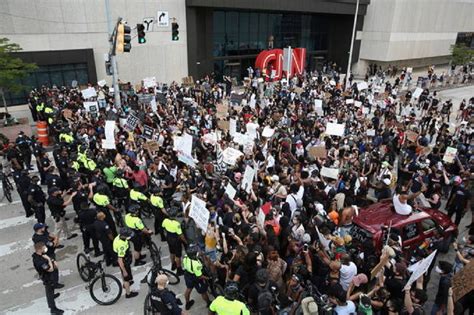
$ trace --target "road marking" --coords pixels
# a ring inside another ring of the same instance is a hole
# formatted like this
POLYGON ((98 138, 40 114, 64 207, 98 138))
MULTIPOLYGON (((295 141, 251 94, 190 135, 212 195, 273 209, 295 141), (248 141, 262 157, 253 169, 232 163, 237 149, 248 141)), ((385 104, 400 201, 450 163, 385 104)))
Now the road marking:
POLYGON ((6 219, 0 220, 0 230, 3 229, 20 225, 34 222, 37 220, 33 217, 30 217, 28 218, 24 216, 16 216, 18 217, 14 217, 6 219))
POLYGON ((10 243, 2 245, 0 245, 0 257, 6 256, 21 250, 25 250, 32 249, 33 247, 33 243, 31 239, 29 240, 24 240, 10 243))

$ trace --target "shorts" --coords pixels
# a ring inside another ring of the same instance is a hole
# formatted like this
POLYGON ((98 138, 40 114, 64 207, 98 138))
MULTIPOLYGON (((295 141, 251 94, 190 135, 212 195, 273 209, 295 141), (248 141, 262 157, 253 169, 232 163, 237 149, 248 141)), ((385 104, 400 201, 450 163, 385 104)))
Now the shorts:
POLYGON ((169 238, 168 236, 167 241, 169 248, 170 254, 172 254, 179 258, 183 257, 182 256, 182 244, 179 238, 169 238))
POLYGON ((184 276, 186 287, 186 288, 191 289, 196 289, 196 291, 200 294, 206 293, 208 288, 208 286, 205 280, 202 280, 198 278, 194 275, 188 272, 185 272, 184 276))
POLYGON ((140 252, 143 246, 143 237, 141 233, 137 233, 137 231, 134 236, 131 240, 132 244, 133 242, 134 249, 135 251, 140 252))
POLYGON ((215 249, 206 249, 205 252, 206 256, 208 256, 211 261, 212 263, 213 261, 213 263, 217 261, 217 250, 215 249))
POLYGON ((126 278, 123 274, 123 273, 122 269, 120 269, 122 274, 123 281, 129 281, 133 280, 133 276, 132 275, 130 263, 124 262, 125 269, 127 272, 128 276, 126 278))

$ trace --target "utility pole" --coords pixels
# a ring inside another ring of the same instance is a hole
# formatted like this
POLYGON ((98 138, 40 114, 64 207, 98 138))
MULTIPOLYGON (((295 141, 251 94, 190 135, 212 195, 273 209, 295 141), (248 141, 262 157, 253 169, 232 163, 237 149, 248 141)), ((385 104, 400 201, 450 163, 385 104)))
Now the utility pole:
MULTIPOLYGON (((110 9, 110 0, 105 0, 105 7, 106 11, 108 28, 109 38, 110 49, 109 50, 109 58, 111 63, 112 69, 112 77, 114 93, 115 107, 120 110, 121 104, 119 87, 118 82, 118 70, 115 51, 115 39, 114 41, 116 28, 113 27, 110 9)), ((121 20, 121 18, 118 19, 121 20)))
POLYGON ((352 34, 348 61, 347 70, 345 81, 345 87, 346 91, 349 87, 348 85, 349 83, 349 78, 351 71, 351 64, 353 51, 354 41, 355 41, 356 27, 358 15, 359 5, 360 0, 357 0, 356 4, 356 8, 355 12, 354 19, 352 34))

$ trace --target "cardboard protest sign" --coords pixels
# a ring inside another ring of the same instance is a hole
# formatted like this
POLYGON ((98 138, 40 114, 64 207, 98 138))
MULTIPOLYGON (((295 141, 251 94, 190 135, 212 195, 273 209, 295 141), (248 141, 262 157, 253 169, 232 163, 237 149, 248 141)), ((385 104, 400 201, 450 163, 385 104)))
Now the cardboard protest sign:
POLYGON ((229 182, 226 187, 225 192, 230 199, 234 199, 235 196, 237 192, 235 188, 234 188, 229 182))
POLYGON ((230 127, 230 122, 228 121, 222 120, 218 120, 217 125, 219 126, 217 127, 223 130, 228 131, 229 131, 230 127))
POLYGON ((256 170, 253 168, 247 165, 243 176, 242 182, 242 186, 247 193, 251 193, 250 192, 252 188, 252 184, 255 176, 256 170))
POLYGON ((472 258, 469 263, 460 271, 454 275, 452 280, 453 296, 455 302, 466 295, 468 293, 474 290, 474 261, 472 258))
POLYGON ((320 116, 323 116, 324 113, 323 112, 322 103, 323 101, 319 99, 315 99, 314 102, 315 109, 316 113, 320 116))
POLYGON ((308 152, 310 156, 316 159, 317 158, 326 158, 327 156, 327 151, 324 145, 319 145, 321 146, 313 146, 309 148, 308 152))
POLYGON ((88 99, 90 98, 97 97, 97 95, 96 90, 92 87, 88 88, 87 88, 81 91, 81 93, 84 99, 88 99))
POLYGON ((457 149, 452 147, 447 147, 447 148, 443 157, 443 161, 447 162, 448 163, 454 163, 457 153, 457 149))
POLYGON ((143 136, 145 138, 150 140, 153 139, 154 132, 154 128, 151 127, 147 125, 144 125, 143 136))
POLYGON ((412 97, 416 99, 420 97, 423 91, 423 89, 421 88, 416 88, 414 92, 412 93, 412 97))
POLYGON ((326 128, 326 133, 327 135, 342 136, 344 135, 345 125, 343 124, 332 123, 328 122, 326 128))
POLYGON ((97 101, 93 101, 91 102, 85 102, 83 103, 84 107, 87 112, 93 112, 98 111, 98 103, 97 101))
POLYGON ((364 81, 362 82, 357 83, 357 89, 360 91, 367 89, 368 89, 368 85, 367 82, 364 81))
POLYGON ((126 125, 125 123, 125 128, 129 130, 134 130, 136 127, 140 119, 132 114, 130 114, 127 118, 126 125))
POLYGON ((416 142, 418 137, 418 133, 414 132, 410 130, 406 131, 406 139, 411 142, 415 143, 416 142))
POLYGON ((144 148, 150 150, 151 152, 155 152, 155 151, 159 150, 159 143, 156 141, 147 141, 143 146, 144 148))
POLYGON ((210 213, 208 209, 206 207, 206 202, 202 200, 194 195, 192 195, 190 208, 189 215, 195 222, 198 227, 203 231, 206 232, 207 230, 210 213))
POLYGON ((230 148, 226 148, 223 152, 223 161, 227 164, 231 165, 235 165, 237 160, 244 154, 240 151, 229 147, 230 148))
POLYGON ((228 111, 229 109, 227 104, 226 103, 222 104, 218 103, 220 104, 217 104, 216 109, 217 110, 216 115, 217 118, 226 118, 228 115, 228 111))
POLYGON ((412 284, 422 275, 427 271, 433 260, 436 254, 437 250, 436 250, 427 257, 420 261, 420 262, 416 267, 411 275, 403 290, 403 291, 408 290, 410 289, 412 284))
POLYGON ((338 178, 339 169, 335 168, 322 167, 320 174, 321 176, 337 180, 338 178))
POLYGON ((272 137, 275 132, 275 129, 273 129, 268 126, 266 126, 263 131, 262 133, 262 137, 268 138, 272 137))

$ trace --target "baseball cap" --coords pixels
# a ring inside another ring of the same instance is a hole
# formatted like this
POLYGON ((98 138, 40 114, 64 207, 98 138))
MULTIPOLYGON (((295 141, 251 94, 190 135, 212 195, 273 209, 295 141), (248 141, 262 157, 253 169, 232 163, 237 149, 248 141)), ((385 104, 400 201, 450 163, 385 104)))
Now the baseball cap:
POLYGON ((275 182, 279 181, 279 176, 277 175, 273 175, 271 178, 272 181, 275 182))
POLYGON ((35 231, 36 231, 45 227, 46 227, 46 225, 42 223, 36 223, 33 228, 34 230, 35 231))

